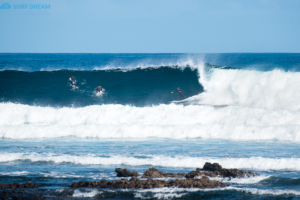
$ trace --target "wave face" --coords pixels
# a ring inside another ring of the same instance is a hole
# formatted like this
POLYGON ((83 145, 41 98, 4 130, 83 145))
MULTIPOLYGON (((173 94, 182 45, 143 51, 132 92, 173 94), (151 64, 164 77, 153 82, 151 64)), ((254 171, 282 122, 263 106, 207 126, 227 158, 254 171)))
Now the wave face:
POLYGON ((296 72, 300 58, 299 54, 244 54, 197 55, 163 54, 73 54, 0 54, 0 101, 39 106, 64 107, 82 107, 91 105, 116 104, 138 106, 142 107, 169 103, 177 99, 178 94, 171 94, 177 87, 181 88, 187 100, 182 103, 189 104, 226 105, 234 105, 258 108, 296 110, 300 108, 299 98, 300 94, 299 84, 300 72, 296 72), (68 77, 76 77, 78 89, 73 91, 68 84, 68 77), (106 90, 98 97, 93 90, 100 85, 106 90), (258 67, 258 62, 265 62, 258 67))
POLYGON ((0 71, 0 99, 4 102, 12 102, 26 104, 30 105, 62 107, 68 106, 79 107, 98 104, 117 104, 141 106, 156 105, 163 103, 167 103, 173 100, 177 100, 178 95, 170 93, 180 86, 186 96, 192 96, 204 91, 198 80, 197 70, 189 68, 182 69, 175 66, 174 68, 167 66, 166 67, 150 68, 141 68, 125 71, 120 69, 84 71, 70 70, 27 72, 11 70, 0 71), (76 78, 79 89, 72 90, 68 83, 68 79, 72 76, 76 78), (100 85, 106 90, 98 97, 93 90, 100 85))

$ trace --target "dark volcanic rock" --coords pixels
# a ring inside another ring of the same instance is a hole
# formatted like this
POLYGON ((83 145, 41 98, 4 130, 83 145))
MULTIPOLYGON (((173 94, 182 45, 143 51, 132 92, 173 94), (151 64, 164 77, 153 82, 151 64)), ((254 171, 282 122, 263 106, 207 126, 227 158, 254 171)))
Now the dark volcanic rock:
POLYGON ((149 168, 149 170, 145 171, 142 177, 143 178, 164 178, 168 177, 181 178, 185 177, 186 174, 184 173, 170 173, 162 172, 155 168, 149 168))
POLYGON ((71 187, 91 187, 108 188, 112 189, 125 188, 142 188, 146 189, 153 188, 172 187, 187 188, 206 188, 225 187, 226 185, 227 184, 217 181, 213 180, 209 180, 209 178, 204 176, 200 179, 179 179, 166 181, 164 180, 154 180, 150 178, 146 180, 140 180, 135 177, 131 178, 130 180, 124 179, 113 181, 108 181, 104 179, 102 181, 98 182, 88 182, 90 181, 82 182, 75 182, 69 185, 71 187))
POLYGON ((206 162, 203 168, 203 170, 210 171, 218 171, 222 170, 222 166, 217 163, 214 163, 212 164, 208 162, 206 162))
POLYGON ((219 181, 211 180, 207 177, 214 177, 218 176, 225 177, 243 177, 258 176, 258 174, 253 172, 240 170, 236 169, 226 169, 217 163, 212 164, 210 163, 205 163, 203 169, 197 168, 196 171, 192 171, 187 174, 185 173, 168 173, 160 171, 155 168, 149 168, 149 170, 145 171, 142 178, 147 178, 147 180, 141 180, 136 177, 141 175, 137 173, 137 172, 119 168, 115 169, 118 177, 126 177, 133 176, 130 180, 124 179, 112 181, 108 181, 104 179, 99 182, 83 181, 79 182, 75 182, 69 185, 69 187, 75 187, 73 188, 84 187, 89 187, 108 188, 112 189, 125 188, 157 188, 168 187, 191 188, 208 188, 223 187, 228 186, 224 183, 219 181), (180 178, 182 179, 170 180, 154 180, 151 178, 167 178, 169 177, 180 178), (202 178, 195 178, 200 177, 202 178))
POLYGON ((202 176, 216 177, 217 176, 216 174, 205 171, 200 171, 199 167, 198 169, 197 167, 196 171, 192 171, 187 174, 186 174, 185 178, 190 179, 190 178, 194 178, 202 176))
POLYGON ((138 172, 134 171, 127 170, 125 167, 125 169, 117 168, 116 167, 115 172, 117 172, 117 177, 130 177, 137 176, 141 176, 138 172))
POLYGON ((0 199, 5 200, 5 199, 14 200, 40 200, 45 199, 41 193, 36 190, 32 189, 28 190, 24 188, 36 188, 40 186, 39 184, 35 184, 27 182, 27 183, 22 184, 18 183, 8 184, 0 184, 0 187, 3 189, 0 189, 0 199))
POLYGON ((206 162, 203 168, 203 170, 205 170, 213 172, 213 174, 224 177, 229 177, 238 178, 249 177, 258 176, 258 174, 250 171, 246 171, 235 169, 228 169, 222 168, 222 166, 217 163, 213 163, 213 164, 206 162))
POLYGON ((31 182, 27 182, 23 184, 18 183, 6 184, 0 184, 0 188, 6 189, 7 188, 13 189, 22 188, 36 188, 40 186, 39 184, 29 183, 31 182))

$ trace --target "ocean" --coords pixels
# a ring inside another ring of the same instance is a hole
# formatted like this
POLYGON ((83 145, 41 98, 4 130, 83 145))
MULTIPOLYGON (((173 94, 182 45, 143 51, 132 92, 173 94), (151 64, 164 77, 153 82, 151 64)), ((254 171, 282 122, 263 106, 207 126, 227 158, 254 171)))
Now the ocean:
POLYGON ((38 188, 26 190, 45 198, 82 199, 102 198, 113 199, 300 199, 300 54, 272 53, 210 54, 10 54, 0 54, 0 183, 29 182, 43 185, 38 188), (115 168, 125 168, 142 173, 151 167, 167 172, 189 172, 198 168, 202 168, 205 162, 218 163, 225 168, 236 168, 256 172, 261 176, 246 178, 212 178, 229 184, 226 188, 204 189, 165 188, 149 189, 121 189, 71 188, 67 186, 71 183, 81 181, 120 180, 116 175, 115 168), (67 81, 71 77, 75 77, 77 89, 72 89, 67 81), (178 93, 172 93, 179 86, 186 99, 178 98, 178 93), (100 93, 94 91, 99 85, 105 90, 100 93))

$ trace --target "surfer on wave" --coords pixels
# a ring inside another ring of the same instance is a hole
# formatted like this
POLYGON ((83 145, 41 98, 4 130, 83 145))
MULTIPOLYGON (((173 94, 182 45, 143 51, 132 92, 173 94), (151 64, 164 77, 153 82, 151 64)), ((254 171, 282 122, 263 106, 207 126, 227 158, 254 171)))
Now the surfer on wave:
POLYGON ((178 87, 176 88, 178 89, 170 93, 178 92, 179 96, 178 97, 178 101, 180 96, 181 97, 184 99, 185 99, 185 98, 180 88, 178 87))
POLYGON ((72 78, 69 78, 69 83, 72 88, 72 89, 76 89, 79 87, 76 87, 76 81, 74 77, 70 77, 72 78))

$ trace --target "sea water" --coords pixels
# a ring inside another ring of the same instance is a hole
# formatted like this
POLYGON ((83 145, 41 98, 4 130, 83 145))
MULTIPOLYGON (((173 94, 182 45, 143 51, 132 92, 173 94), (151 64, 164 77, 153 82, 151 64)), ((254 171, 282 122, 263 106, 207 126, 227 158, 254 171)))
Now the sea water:
POLYGON ((239 199, 246 198, 267 199, 300 198, 300 54, 0 54, 0 183, 29 182, 43 184, 39 189, 32 189, 35 193, 51 198, 101 198, 124 199, 222 199, 226 198, 239 199), (205 162, 218 163, 226 168, 235 168, 254 171, 261 176, 248 178, 210 178, 227 183, 229 187, 209 189, 160 188, 156 189, 122 189, 68 188, 69 183, 83 181, 118 180, 114 169, 118 167, 125 168, 142 173, 150 167, 155 167, 166 172, 188 172, 197 168, 202 168, 205 162), (68 83, 70 76, 75 78, 78 89, 72 89, 68 83), (178 93, 172 93, 179 86, 186 99, 178 99, 178 93), (94 91, 100 84, 104 90, 101 95, 97 95, 94 91))

